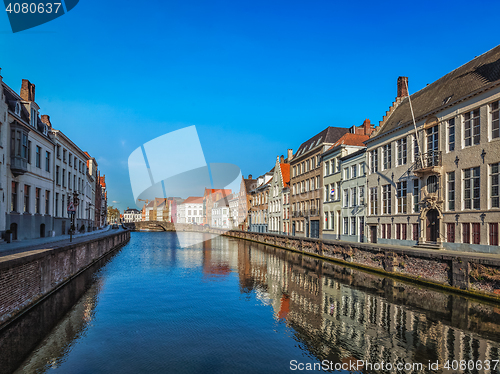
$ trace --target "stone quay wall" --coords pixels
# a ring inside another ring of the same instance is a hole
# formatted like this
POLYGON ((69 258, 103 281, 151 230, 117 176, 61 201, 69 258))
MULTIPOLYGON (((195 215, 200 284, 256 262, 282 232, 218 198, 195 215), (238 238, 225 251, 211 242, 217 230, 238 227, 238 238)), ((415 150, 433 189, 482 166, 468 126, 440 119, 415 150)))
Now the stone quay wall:
POLYGON ((459 253, 439 250, 425 250, 408 247, 391 248, 382 244, 360 243, 309 238, 233 230, 227 231, 210 228, 211 233, 248 240, 302 253, 362 269, 376 272, 400 279, 445 289, 486 299, 500 301, 500 257, 477 255, 473 253, 463 252, 459 253))
POLYGON ((102 236, 83 242, 73 243, 47 249, 41 249, 0 257, 0 328, 7 324, 12 319, 42 299, 67 282, 82 271, 109 253, 122 246, 130 240, 130 231, 121 231, 102 236))

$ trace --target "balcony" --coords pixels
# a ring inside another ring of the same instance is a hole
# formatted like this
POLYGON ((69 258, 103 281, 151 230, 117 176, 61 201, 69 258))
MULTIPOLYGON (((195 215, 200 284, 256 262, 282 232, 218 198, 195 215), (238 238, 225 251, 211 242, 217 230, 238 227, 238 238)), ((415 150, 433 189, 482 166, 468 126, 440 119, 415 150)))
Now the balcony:
POLYGON ((11 156, 11 162, 10 166, 12 173, 16 176, 26 173, 28 171, 27 164, 27 158, 26 158, 19 156, 11 156))
POLYGON ((428 173, 440 173, 442 168, 442 151, 433 151, 428 152, 421 155, 417 155, 416 158, 417 158, 415 163, 413 172, 418 176, 422 176, 428 173))

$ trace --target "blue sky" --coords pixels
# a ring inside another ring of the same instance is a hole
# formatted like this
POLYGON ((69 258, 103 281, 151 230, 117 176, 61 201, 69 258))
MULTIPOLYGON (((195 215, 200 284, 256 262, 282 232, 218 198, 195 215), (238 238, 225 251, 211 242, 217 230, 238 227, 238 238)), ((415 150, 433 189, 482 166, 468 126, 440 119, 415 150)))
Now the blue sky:
POLYGON ((474 8, 466 1, 442 2, 435 1, 405 2, 268 1, 153 1, 145 2, 80 0, 79 4, 66 15, 48 23, 16 34, 12 33, 5 12, 0 15, 1 67, 4 81, 18 92, 23 77, 36 85, 36 100, 43 114, 49 114, 54 127, 63 131, 78 145, 97 159, 101 172, 106 175, 109 204, 121 209, 134 206, 127 165, 128 155, 143 143, 169 132, 191 125, 196 125, 207 161, 237 164, 245 175, 260 175, 272 168, 277 155, 286 154, 287 148, 297 149, 300 144, 328 126, 348 127, 361 124, 366 117, 377 125, 396 96, 396 82, 399 75, 409 76, 410 93, 414 93, 447 73, 499 44, 498 20, 500 1, 474 1, 474 8))

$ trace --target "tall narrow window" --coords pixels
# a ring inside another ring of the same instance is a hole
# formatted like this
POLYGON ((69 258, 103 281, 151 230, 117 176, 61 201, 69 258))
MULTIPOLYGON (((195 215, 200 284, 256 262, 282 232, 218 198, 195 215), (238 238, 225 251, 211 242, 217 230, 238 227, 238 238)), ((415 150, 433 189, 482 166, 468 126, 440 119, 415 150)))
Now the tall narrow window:
POLYGON ((343 207, 349 207, 349 191, 348 189, 344 189, 344 198, 343 207))
POLYGON ((11 189, 12 189, 11 194, 11 211, 17 212, 18 210, 18 196, 17 192, 18 186, 18 182, 12 182, 11 189))
POLYGON ((438 126, 435 126, 431 127, 426 130, 427 134, 427 152, 436 151, 438 151, 439 147, 438 138, 438 126))
POLYGON ((48 215, 49 213, 50 194, 50 192, 51 191, 47 190, 45 192, 45 214, 48 215))
POLYGON ((419 151, 419 146, 418 142, 417 135, 414 134, 413 136, 413 140, 414 156, 414 161, 416 162, 419 157, 420 149, 419 151))
POLYGON ((438 179, 436 175, 432 175, 427 178, 427 192, 430 193, 436 193, 438 188, 438 179))
POLYGON ((391 224, 387 224, 386 228, 387 230, 387 239, 391 239, 392 238, 391 229, 391 224))
POLYGON ((353 188, 351 188, 351 206, 353 206, 353 207, 357 205, 357 188, 355 187, 353 188))
POLYGON ((390 184, 388 184, 382 186, 382 199, 383 203, 382 212, 384 214, 391 214, 391 188, 390 184))
POLYGON ((351 174, 352 178, 356 178, 357 176, 357 165, 352 165, 351 170, 351 174))
POLYGON ((396 239, 400 240, 401 238, 401 224, 397 223, 396 226, 396 239))
POLYGON ((414 179, 413 182, 413 209, 414 213, 418 213, 419 211, 420 206, 419 205, 419 179, 414 179))
POLYGON ((413 239, 414 241, 418 241, 419 233, 418 226, 419 228, 418 223, 414 223, 413 226, 413 239))
POLYGON ((455 119, 453 118, 448 121, 448 151, 454 151, 455 147, 455 119))
POLYGON ((29 204, 30 186, 28 185, 24 185, 24 207, 23 211, 27 213, 29 213, 29 204))
POLYGON ((407 138, 405 137, 398 140, 397 141, 397 162, 398 166, 407 164, 407 138))
POLYGON ((466 147, 469 146, 475 145, 480 143, 480 123, 479 108, 470 112, 464 113, 464 143, 466 147))
POLYGON ((356 218, 357 217, 353 216, 351 218, 351 235, 356 235, 356 218))
POLYGON ((494 208, 498 208, 500 207, 499 196, 499 167, 500 163, 495 163, 497 164, 491 164, 490 166, 491 192, 491 197, 490 195, 491 203, 491 207, 494 208))
POLYGON ((370 214, 373 215, 377 215, 378 213, 378 204, 377 187, 374 187, 370 188, 370 214))
POLYGON ((375 173, 378 172, 378 149, 377 149, 370 151, 371 173, 375 173))
POLYGON ((480 209, 480 170, 479 166, 474 168, 464 169, 464 209, 480 209))
POLYGON ((35 165, 37 168, 41 168, 41 148, 40 146, 36 146, 36 154, 35 165))
POLYGON ((447 173, 447 177, 448 197, 448 210, 452 211, 455 210, 455 172, 451 172, 447 173))
POLYGON ((491 116, 492 132, 491 137, 492 139, 499 138, 500 136, 499 112, 499 105, 500 101, 498 101, 491 104, 491 116))
POLYGON ((343 220, 344 222, 344 235, 348 235, 348 228, 349 230, 348 223, 348 218, 346 217, 345 216, 343 220))
POLYGON ((398 209, 398 213, 403 213, 403 214, 407 213, 407 181, 397 182, 397 189, 398 209))
POLYGON ((392 160, 391 153, 391 144, 389 143, 382 147, 383 155, 383 169, 386 170, 390 169, 391 167, 392 160))
POLYGON ((56 193, 55 200, 54 216, 58 216, 59 212, 59 193, 56 193))
POLYGON ((46 151, 46 161, 45 170, 48 172, 50 172, 50 152, 46 151))
POLYGON ((40 188, 36 188, 35 193, 35 212, 36 214, 40 214, 41 213, 40 208, 40 196, 41 190, 40 188))

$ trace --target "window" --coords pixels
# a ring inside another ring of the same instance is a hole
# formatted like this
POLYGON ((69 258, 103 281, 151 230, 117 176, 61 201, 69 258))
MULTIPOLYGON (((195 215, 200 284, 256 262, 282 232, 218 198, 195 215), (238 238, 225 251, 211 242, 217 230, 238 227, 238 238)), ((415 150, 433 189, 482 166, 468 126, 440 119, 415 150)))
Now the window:
POLYGON ((448 188, 448 210, 455 210, 455 172, 449 172, 448 174, 447 172, 448 188))
POLYGON ((344 168, 344 179, 346 180, 350 179, 350 175, 349 168, 344 168))
POLYGON ((325 202, 331 201, 330 200, 330 196, 329 185, 326 185, 325 188, 325 202))
POLYGON ((354 216, 352 217, 351 218, 351 235, 356 235, 356 217, 354 216))
POLYGON ((317 176, 316 179, 316 188, 319 189, 320 187, 320 176, 317 176))
POLYGON ((313 178, 311 178, 311 190, 315 190, 315 179, 313 178))
POLYGON ((396 239, 400 240, 401 238, 401 224, 397 223, 396 226, 396 239))
POLYGON ((27 213, 29 213, 29 202, 30 186, 28 185, 24 185, 24 206, 23 211, 27 213))
POLYGON ((76 171, 77 167, 77 158, 75 155, 74 160, 74 168, 76 171))
POLYGON ((407 181, 397 182, 397 191, 398 209, 398 213, 407 213, 407 181))
POLYGON ((46 165, 45 170, 48 172, 50 172, 50 152, 46 151, 46 165))
POLYGON ((329 162, 326 162, 325 165, 325 175, 329 175, 330 174, 329 167, 329 162))
POLYGON ((474 168, 464 169, 464 209, 480 209, 480 170, 479 166, 474 168))
POLYGON ((498 223, 490 223, 489 226, 489 245, 499 246, 498 245, 498 223))
POLYGON ((66 156, 67 150, 65 149, 63 149, 63 162, 67 163, 65 162, 68 162, 66 160, 66 156))
POLYGON ((60 168, 57 164, 56 166, 56 175, 55 177, 57 186, 58 185, 60 185, 60 168))
POLYGON ((453 223, 447 223, 447 242, 452 243, 456 242, 455 241, 455 224, 453 223))
POLYGON ((472 238, 473 244, 480 244, 480 223, 472 223, 472 238))
POLYGON ((387 234, 387 239, 391 239, 392 237, 391 228, 391 224, 387 224, 386 226, 387 234))
POLYGON ((413 211, 414 213, 418 213, 419 211, 419 179, 414 179, 413 182, 413 211))
POLYGON ((470 112, 464 113, 464 143, 466 147, 478 144, 480 143, 480 125, 479 108, 470 112))
POLYGON ((492 139, 499 138, 500 136, 499 112, 499 107, 500 101, 498 101, 491 104, 491 118, 492 130, 491 137, 492 139))
POLYGON ((56 152, 56 156, 59 160, 60 158, 60 149, 61 149, 60 145, 57 145, 56 152))
POLYGON ((18 186, 18 182, 12 182, 11 189, 12 187, 11 196, 11 211, 13 211, 17 212, 18 210, 17 192, 18 186))
POLYGON ((407 164, 407 138, 405 137, 398 140, 397 141, 397 160, 398 166, 407 164))
POLYGON ((454 151, 455 147, 455 119, 453 118, 448 121, 448 151, 454 151))
POLYGON ((371 173, 375 173, 378 172, 378 149, 375 149, 370 152, 371 171, 371 173))
POLYGON ((470 243, 470 224, 468 223, 463 223, 462 226, 462 242, 465 243, 470 243))
POLYGON ((402 240, 407 240, 407 226, 406 224, 402 224, 401 229, 402 229, 401 236, 402 240))
POLYGON ((356 178, 357 176, 357 165, 353 165, 351 168, 351 174, 352 178, 356 178))
POLYGON ((351 188, 351 206, 353 206, 353 207, 357 205, 356 199, 357 195, 357 188, 355 187, 353 188, 351 188))
POLYGON ((297 176, 296 175, 296 166, 294 166, 293 169, 293 177, 297 176))
POLYGON ((45 192, 45 214, 49 215, 49 206, 50 196, 50 192, 51 191, 47 190, 45 192))
POLYGON ((500 163, 498 163, 490 165, 491 193, 491 207, 494 208, 498 208, 500 207, 499 196, 499 167, 500 163))
POLYGON ((381 226, 381 237, 382 239, 386 239, 386 226, 387 225, 383 224, 381 226))
POLYGON ((68 189, 71 189, 71 172, 68 172, 68 189))
POLYGON ((69 153, 69 166, 72 166, 72 155, 73 154, 69 153))
POLYGON ((348 235, 348 228, 349 230, 348 223, 348 218, 346 217, 343 218, 344 226, 344 235, 348 235))
POLYGON ((36 214, 40 214, 40 194, 41 190, 40 188, 36 188, 35 193, 35 212, 36 214))
POLYGON ((58 209, 59 207, 59 193, 56 193, 55 202, 55 204, 54 215, 57 216, 59 211, 58 209))
POLYGON ((364 186, 359 186, 359 205, 363 205, 365 204, 364 197, 364 186))
POLYGON ((384 214, 391 214, 391 195, 390 197, 391 188, 390 184, 388 184, 382 186, 382 199, 383 203, 382 212, 384 214))
POLYGON ((378 202, 377 191, 377 187, 373 187, 371 188, 370 189, 370 214, 373 215, 377 215, 378 213, 378 202))
POLYGON ((67 170, 63 169, 62 176, 62 181, 63 187, 66 187, 66 171, 67 170))
POLYGON ((436 175, 432 175, 427 178, 427 192, 430 193, 436 193, 438 188, 437 177, 436 175))
POLYGON ((37 168, 41 168, 41 148, 40 146, 36 146, 36 154, 35 165, 37 168))
POLYGON ((349 191, 348 189, 344 189, 344 196, 343 207, 348 207, 349 205, 349 191))
POLYGON ((436 151, 438 151, 439 147, 438 136, 438 126, 433 126, 433 127, 426 129, 427 137, 427 152, 436 151))
POLYGON ((64 217, 65 215, 65 196, 66 195, 62 194, 62 200, 61 209, 62 207, 61 212, 61 216, 64 217))
POLYGON ((36 110, 32 108, 31 109, 31 116, 30 120, 32 127, 35 127, 36 129, 36 118, 37 120, 36 110))
POLYGON ((31 163, 31 143, 33 142, 29 141, 28 140, 27 153, 27 161, 30 165, 31 163))
POLYGON ((335 227, 334 212, 332 212, 334 211, 330 212, 330 229, 332 229, 332 231, 335 227))
POLYGON ((383 169, 386 170, 391 168, 391 144, 388 144, 382 147, 383 155, 383 169))

